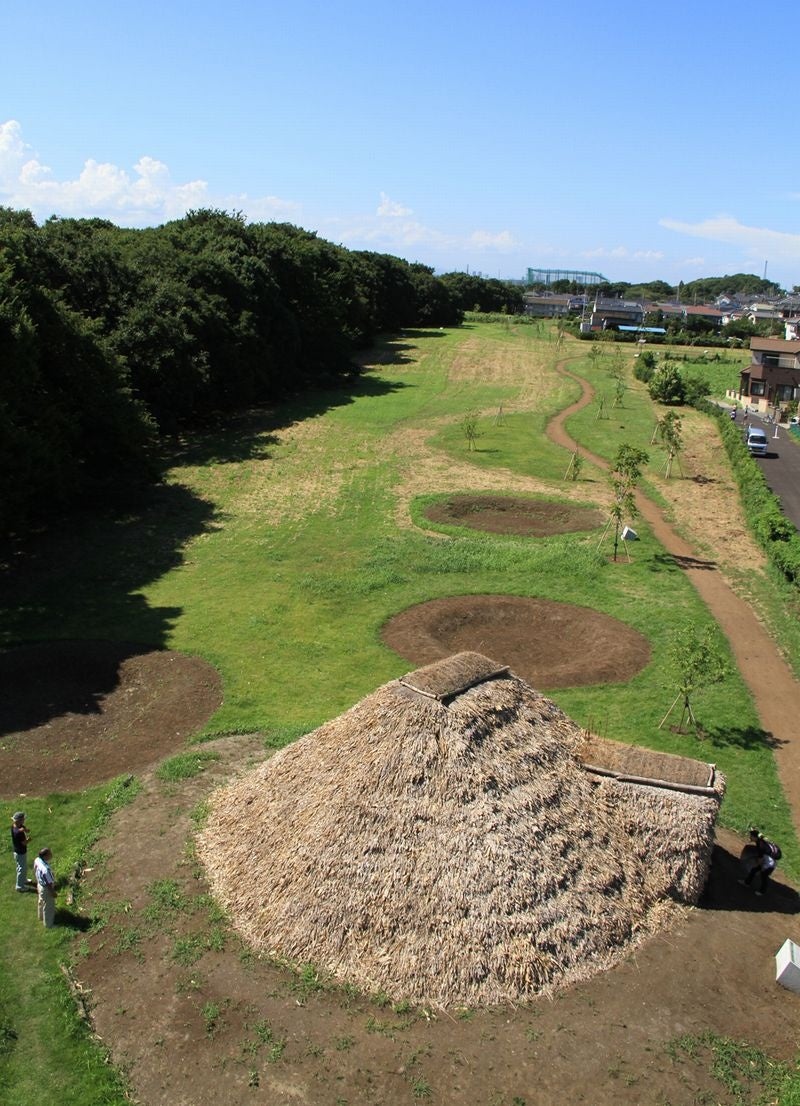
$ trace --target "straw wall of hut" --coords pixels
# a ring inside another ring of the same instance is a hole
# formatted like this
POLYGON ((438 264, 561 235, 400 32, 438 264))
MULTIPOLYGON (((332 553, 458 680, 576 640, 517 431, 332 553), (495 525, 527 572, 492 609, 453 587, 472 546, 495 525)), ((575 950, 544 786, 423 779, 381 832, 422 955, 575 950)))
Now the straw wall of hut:
POLYGON ((579 756, 584 734, 554 704, 504 669, 478 654, 460 654, 394 681, 211 796, 211 816, 197 843, 213 889, 244 937, 258 949, 299 964, 309 962, 363 988, 384 990, 394 998, 445 1005, 519 1001, 584 978, 618 961, 635 942, 665 924, 681 902, 695 902, 704 884, 723 781, 699 795, 646 787, 588 771, 579 756))

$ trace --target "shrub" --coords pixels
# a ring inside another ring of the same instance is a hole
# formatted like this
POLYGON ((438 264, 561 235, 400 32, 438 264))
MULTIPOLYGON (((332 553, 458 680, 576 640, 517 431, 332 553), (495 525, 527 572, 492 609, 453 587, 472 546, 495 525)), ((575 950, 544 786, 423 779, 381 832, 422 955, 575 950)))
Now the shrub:
POLYGON ((705 398, 709 393, 709 386, 708 382, 698 375, 687 375, 683 378, 684 386, 684 402, 691 405, 696 405, 698 401, 705 398))
POLYGON ((684 381, 678 368, 670 362, 666 362, 655 370, 649 383, 648 388, 651 398, 664 404, 677 405, 684 403, 685 393, 684 381))
POLYGON ((636 379, 645 383, 649 383, 653 376, 657 366, 657 359, 655 354, 650 351, 644 351, 636 358, 633 369, 633 374, 636 379))

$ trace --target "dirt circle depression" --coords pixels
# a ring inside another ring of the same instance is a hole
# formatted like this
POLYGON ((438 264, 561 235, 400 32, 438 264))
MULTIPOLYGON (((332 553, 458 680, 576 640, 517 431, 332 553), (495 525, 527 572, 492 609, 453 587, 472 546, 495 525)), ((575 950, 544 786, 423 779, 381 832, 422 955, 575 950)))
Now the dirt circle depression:
POLYGON ((221 681, 216 669, 202 659, 142 645, 97 641, 59 641, 25 645, 0 652, 0 796, 7 798, 21 794, 42 795, 57 791, 74 791, 144 767, 181 747, 187 739, 201 728, 222 702, 221 681))
POLYGON ((596 509, 551 500, 495 495, 465 495, 448 496, 429 504, 424 511, 425 518, 432 522, 463 526, 487 532, 542 537, 563 533, 594 529, 604 523, 603 515, 596 509))
POLYGON ((538 689, 564 688, 594 684, 624 682, 642 670, 651 658, 649 641, 635 629, 610 616, 589 608, 549 600, 497 595, 470 595, 437 599, 411 607, 390 619, 382 629, 382 641, 414 665, 422 665, 464 650, 479 651, 509 666, 517 674, 538 689))

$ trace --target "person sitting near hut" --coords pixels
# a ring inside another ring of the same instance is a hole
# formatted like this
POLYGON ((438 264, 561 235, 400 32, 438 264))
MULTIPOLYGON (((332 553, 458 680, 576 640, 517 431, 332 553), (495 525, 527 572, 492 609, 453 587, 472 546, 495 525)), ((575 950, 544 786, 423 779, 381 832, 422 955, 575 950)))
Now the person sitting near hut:
POLYGON ((52 857, 52 851, 48 848, 44 848, 39 853, 34 863, 34 872, 38 889, 38 917, 46 928, 52 928, 55 923, 55 900, 56 892, 55 879, 50 864, 52 857))
POLYGON ((747 849, 754 860, 747 876, 738 882, 748 887, 758 873, 760 881, 754 892, 760 896, 765 894, 769 880, 776 866, 777 861, 781 856, 781 851, 779 846, 769 840, 754 827, 750 831, 750 845, 747 849))

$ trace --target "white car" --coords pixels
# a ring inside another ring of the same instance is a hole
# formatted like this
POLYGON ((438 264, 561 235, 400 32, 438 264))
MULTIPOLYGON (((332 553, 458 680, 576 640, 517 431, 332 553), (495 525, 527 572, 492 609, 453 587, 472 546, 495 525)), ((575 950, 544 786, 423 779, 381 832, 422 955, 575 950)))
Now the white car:
POLYGON ((758 456, 766 456, 768 448, 768 440, 766 434, 762 429, 754 427, 749 427, 747 433, 746 444, 751 454, 758 456))

